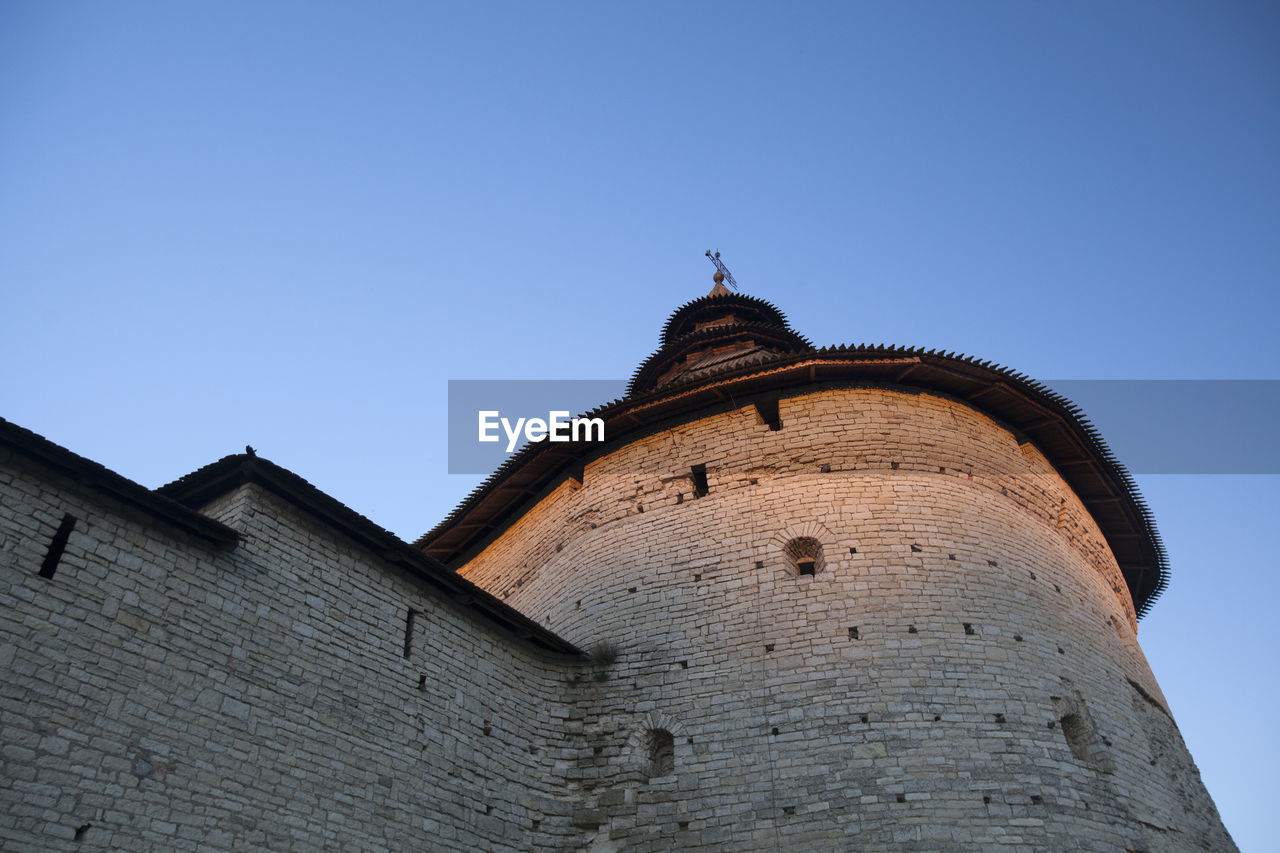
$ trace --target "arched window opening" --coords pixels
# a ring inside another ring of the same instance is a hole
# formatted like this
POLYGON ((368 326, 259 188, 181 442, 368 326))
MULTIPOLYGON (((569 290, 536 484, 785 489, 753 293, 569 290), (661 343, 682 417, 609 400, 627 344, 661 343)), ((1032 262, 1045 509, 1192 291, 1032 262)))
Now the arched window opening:
POLYGON ((675 759, 674 740, 672 734, 663 728, 649 731, 648 742, 649 774, 650 778, 666 776, 673 774, 675 770, 675 759))
POLYGON ((1100 733, 1088 710, 1085 700, 1068 679, 1063 678, 1062 683, 1067 689, 1064 696, 1050 696, 1057 722, 1066 743, 1074 757, 1103 772, 1113 772, 1116 766, 1107 749, 1112 743, 1100 733))
POLYGON ((1093 734, 1093 727, 1081 715, 1074 713, 1069 713, 1060 718, 1060 725, 1065 739, 1073 755, 1080 760, 1089 761, 1093 758, 1090 747, 1093 734))
POLYGON ((824 563, 821 543, 814 537, 797 537, 788 541, 784 548, 788 568, 796 576, 814 576, 824 568, 824 563))

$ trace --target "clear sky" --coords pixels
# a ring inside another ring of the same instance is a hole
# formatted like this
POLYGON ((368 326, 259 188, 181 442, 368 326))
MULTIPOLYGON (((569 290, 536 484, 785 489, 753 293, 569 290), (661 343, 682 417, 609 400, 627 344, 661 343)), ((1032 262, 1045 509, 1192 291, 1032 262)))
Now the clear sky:
MULTIPOLYGON (((654 347, 667 314, 711 287, 705 249, 718 247, 745 291, 775 302, 815 343, 895 343, 953 349, 1052 379, 1280 379, 1276 286, 1280 269, 1280 6, 1262 2, 893 2, 767 3, 83 2, 0 0, 0 415, 151 487, 250 445, 408 540, 436 524, 480 479, 447 475, 443 412, 449 378, 625 378, 654 347)), ((1226 823, 1244 851, 1274 850, 1277 749, 1274 518, 1280 507, 1280 477, 1163 475, 1138 478, 1171 554, 1172 586, 1141 625, 1139 637, 1226 823)))

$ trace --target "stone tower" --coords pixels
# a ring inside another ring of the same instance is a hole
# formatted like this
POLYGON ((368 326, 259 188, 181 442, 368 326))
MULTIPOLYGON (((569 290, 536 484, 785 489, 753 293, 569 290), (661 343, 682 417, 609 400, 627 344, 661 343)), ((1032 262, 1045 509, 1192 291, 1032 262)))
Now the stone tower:
POLYGON ((594 412, 606 421, 607 445, 530 445, 417 544, 479 586, 596 657, 596 667, 577 683, 566 726, 587 745, 561 762, 588 850, 1234 850, 1136 639, 1137 621, 1166 585, 1167 563, 1154 525, 1131 480, 1075 406, 1018 373, 951 353, 867 346, 814 349, 771 303, 717 288, 674 312, 623 398, 594 412))
POLYGON ((952 354, 868 347, 814 349, 773 305, 720 288, 676 311, 624 397, 600 408, 607 443, 535 443, 514 456, 444 522, 412 546, 254 451, 228 456, 154 490, 0 419, 0 849, 112 850, 803 851, 1001 850, 1182 851, 1233 850, 1135 638, 1137 621, 1165 585, 1166 562, 1152 523, 1128 478, 1073 406, 1018 374, 952 354))

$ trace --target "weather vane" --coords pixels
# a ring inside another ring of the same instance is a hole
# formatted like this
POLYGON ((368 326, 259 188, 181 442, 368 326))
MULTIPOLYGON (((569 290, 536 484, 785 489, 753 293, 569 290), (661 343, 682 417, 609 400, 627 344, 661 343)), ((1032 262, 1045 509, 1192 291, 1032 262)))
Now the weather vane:
POLYGON ((738 288, 735 280, 725 264, 720 259, 720 253, 717 249, 713 254, 711 250, 706 250, 706 256, 713 262, 717 269, 717 273, 714 278, 717 283, 726 282, 735 292, 738 288))

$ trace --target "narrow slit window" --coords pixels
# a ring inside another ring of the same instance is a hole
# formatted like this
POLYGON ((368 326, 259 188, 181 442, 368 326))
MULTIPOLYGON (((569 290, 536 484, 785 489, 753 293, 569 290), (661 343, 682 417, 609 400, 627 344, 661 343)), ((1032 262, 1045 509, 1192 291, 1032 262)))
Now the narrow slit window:
POLYGON ((406 614, 404 633, 404 638, 403 655, 407 660, 411 655, 416 615, 416 611, 411 608, 408 608, 406 614))
POLYGON ((75 517, 70 514, 65 514, 51 541, 50 545, 39 572, 40 576, 49 579, 53 578, 63 554, 70 535, 77 521, 75 517))
POLYGON ((702 497, 709 493, 706 465, 701 464, 692 466, 691 471, 691 478, 693 485, 695 497, 702 497))

